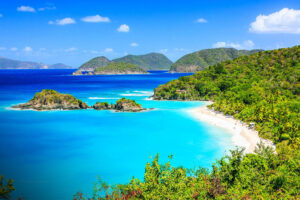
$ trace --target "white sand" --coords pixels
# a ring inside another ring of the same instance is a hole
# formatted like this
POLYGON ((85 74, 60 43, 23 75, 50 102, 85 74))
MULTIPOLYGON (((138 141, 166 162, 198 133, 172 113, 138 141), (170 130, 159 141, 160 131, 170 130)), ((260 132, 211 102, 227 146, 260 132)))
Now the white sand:
MULTIPOLYGON (((236 119, 235 119, 231 116, 226 116, 220 112, 216 112, 207 108, 206 106, 200 106, 202 107, 195 108, 188 110, 188 114, 189 113, 194 117, 199 120, 210 124, 226 130, 228 132, 232 134, 232 141, 234 145, 242 147, 243 147, 247 148, 245 149, 246 153, 253 153, 256 145, 257 144, 261 141, 266 145, 269 146, 273 146, 273 145, 272 141, 260 138, 258 135, 258 132, 254 130, 249 128, 248 125, 236 119)), ((211 105, 212 102, 207 103, 211 105)))

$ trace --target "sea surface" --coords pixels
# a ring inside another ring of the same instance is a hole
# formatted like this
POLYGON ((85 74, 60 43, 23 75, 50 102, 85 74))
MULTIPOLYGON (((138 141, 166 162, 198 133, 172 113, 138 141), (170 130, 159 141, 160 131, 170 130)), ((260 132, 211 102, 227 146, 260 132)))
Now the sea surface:
POLYGON ((14 197, 22 197, 26 200, 69 200, 78 191, 91 193, 93 186, 98 177, 110 184, 128 182, 133 176, 142 179, 145 165, 159 152, 161 162, 166 162, 169 155, 173 155, 172 165, 177 166, 182 166, 190 168, 203 167, 209 167, 230 148, 232 148, 231 135, 220 129, 196 120, 185 111, 189 108, 204 106, 205 102, 154 101, 150 98, 154 88, 171 80, 189 74, 172 74, 164 72, 153 71, 146 75, 114 75, 92 76, 70 76, 74 70, 0 70, 0 173, 14 180, 15 188, 14 197), (35 93, 43 89, 53 89, 63 93, 69 93, 91 105, 99 101, 114 102, 123 97, 133 99, 147 108, 155 108, 151 111, 136 113, 124 113, 108 111, 85 110, 69 111, 25 111, 11 110, 10 106, 28 101, 35 93))

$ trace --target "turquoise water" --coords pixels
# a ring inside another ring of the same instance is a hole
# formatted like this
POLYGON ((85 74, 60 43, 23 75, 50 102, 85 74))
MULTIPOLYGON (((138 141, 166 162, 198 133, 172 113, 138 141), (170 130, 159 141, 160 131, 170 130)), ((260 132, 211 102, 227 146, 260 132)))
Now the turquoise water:
POLYGON ((154 72, 148 75, 102 76, 70 76, 71 70, 1 70, 0 77, 0 173, 15 180, 16 191, 13 196, 22 196, 26 199, 35 200, 60 200, 71 199, 73 194, 79 191, 91 193, 93 184, 98 176, 109 183, 125 183, 133 176, 143 179, 144 165, 159 152, 162 161, 166 161, 168 155, 175 155, 172 163, 176 166, 181 166, 192 168, 199 166, 208 167, 217 159, 221 157, 228 148, 232 147, 229 134, 215 127, 197 121, 185 111, 188 109, 203 105, 203 102, 153 101, 149 99, 153 92, 153 88, 185 74, 173 74, 154 72), (154 110, 140 113, 118 113, 110 111, 83 110, 79 111, 19 111, 8 109, 12 105, 28 101, 34 94, 44 88, 54 89, 64 93, 69 93, 81 99, 91 105, 98 101, 114 102, 119 98, 124 97, 134 99, 147 108, 155 108, 154 110))

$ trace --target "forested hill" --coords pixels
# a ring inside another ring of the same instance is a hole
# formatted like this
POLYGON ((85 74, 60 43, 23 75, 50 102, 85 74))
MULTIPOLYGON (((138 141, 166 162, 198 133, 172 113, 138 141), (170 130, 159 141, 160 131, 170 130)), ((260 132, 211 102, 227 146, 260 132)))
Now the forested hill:
POLYGON ((115 62, 121 62, 130 63, 138 65, 144 69, 147 70, 169 70, 171 65, 172 65, 172 61, 169 60, 165 55, 158 53, 148 53, 150 54, 140 55, 129 55, 119 58, 112 60, 115 62))
POLYGON ((184 56, 175 62, 171 67, 170 72, 194 72, 202 70, 207 67, 227 60, 231 60, 244 55, 250 55, 250 54, 259 52, 264 50, 250 50, 252 51, 244 50, 239 50, 232 48, 217 48, 213 49, 206 49, 195 52, 184 56))
POLYGON ((78 71, 93 71, 97 68, 102 67, 104 67, 110 63, 111 61, 107 58, 103 56, 98 56, 100 57, 96 57, 90 60, 83 64, 79 67, 78 71))
POLYGON ((300 103, 299 99, 300 89, 299 85, 300 71, 300 45, 295 47, 261 52, 247 56, 243 56, 231 61, 226 61, 209 67, 190 76, 181 77, 155 89, 154 99, 159 100, 212 100, 215 102, 212 106, 213 109, 220 111, 233 116, 245 122, 256 122, 256 127, 262 137, 272 139, 275 143, 286 140, 292 142, 299 141, 300 109, 300 103))

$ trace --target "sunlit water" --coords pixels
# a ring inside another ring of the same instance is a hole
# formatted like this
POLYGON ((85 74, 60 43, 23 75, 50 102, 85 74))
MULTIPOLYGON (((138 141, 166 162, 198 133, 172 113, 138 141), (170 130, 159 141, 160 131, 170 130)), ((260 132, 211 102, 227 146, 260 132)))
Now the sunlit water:
POLYGON ((72 199, 72 195, 79 191, 91 193, 93 184, 98 176, 110 184, 128 182, 132 176, 143 179, 144 165, 159 152, 162 161, 166 161, 168 155, 174 155, 172 163, 176 166, 181 166, 192 168, 199 166, 209 167, 231 147, 230 135, 217 128, 196 120, 185 111, 188 109, 203 105, 203 102, 153 101, 149 98, 153 93, 153 89, 159 85, 187 74, 173 74, 158 72, 145 75, 71 76, 72 70, 0 70, 0 173, 15 180, 16 191, 13 196, 21 196, 29 200, 63 200, 72 199), (91 105, 98 101, 114 102, 118 99, 124 97, 134 99, 144 107, 156 109, 150 111, 137 113, 119 113, 108 111, 85 110, 69 111, 18 111, 9 109, 10 105, 26 102, 37 92, 46 89, 54 89, 62 93, 69 93, 91 105))

